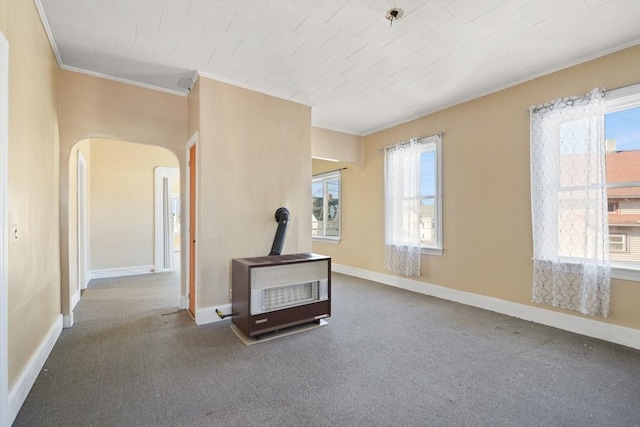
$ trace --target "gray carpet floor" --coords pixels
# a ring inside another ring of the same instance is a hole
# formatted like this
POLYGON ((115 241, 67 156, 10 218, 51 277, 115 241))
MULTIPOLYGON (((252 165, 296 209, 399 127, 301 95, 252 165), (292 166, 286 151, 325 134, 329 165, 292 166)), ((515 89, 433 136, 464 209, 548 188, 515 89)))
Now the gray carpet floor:
POLYGON ((64 330, 15 421, 14 426, 636 426, 640 425, 640 352, 544 326, 338 274, 333 275, 332 315, 327 326, 249 346, 244 345, 230 328, 230 319, 197 327, 185 311, 177 310, 177 274, 161 274, 92 281, 75 310, 76 325, 64 330))

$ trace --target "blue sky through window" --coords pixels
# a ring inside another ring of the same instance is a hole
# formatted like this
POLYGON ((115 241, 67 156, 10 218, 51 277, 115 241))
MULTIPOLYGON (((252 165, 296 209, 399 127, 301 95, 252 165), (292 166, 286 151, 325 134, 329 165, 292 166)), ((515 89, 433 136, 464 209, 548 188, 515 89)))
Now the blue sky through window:
POLYGON ((605 138, 616 140, 616 151, 640 150, 640 107, 637 107, 605 115, 605 138))
MULTIPOLYGON (((435 183, 436 179, 435 170, 436 154, 435 150, 429 150, 421 153, 420 166, 420 196, 435 196, 435 183)), ((422 199, 422 205, 433 205, 433 199, 429 200, 422 199)))

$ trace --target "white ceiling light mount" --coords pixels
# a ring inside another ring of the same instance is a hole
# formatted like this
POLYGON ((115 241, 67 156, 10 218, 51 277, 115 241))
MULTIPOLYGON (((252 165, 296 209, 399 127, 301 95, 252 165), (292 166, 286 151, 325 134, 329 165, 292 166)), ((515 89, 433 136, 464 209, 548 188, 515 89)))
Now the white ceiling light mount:
POLYGON ((393 8, 389 10, 388 10, 385 16, 390 22, 390 27, 391 27, 394 20, 398 20, 401 19, 404 13, 402 9, 398 8, 393 8))

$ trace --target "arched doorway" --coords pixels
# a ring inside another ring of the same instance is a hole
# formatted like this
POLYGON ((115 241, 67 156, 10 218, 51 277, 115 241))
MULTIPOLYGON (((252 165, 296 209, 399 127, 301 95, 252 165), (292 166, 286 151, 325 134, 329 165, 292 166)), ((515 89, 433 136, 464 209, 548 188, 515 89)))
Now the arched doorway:
MULTIPOLYGON (((162 147, 101 138, 88 138, 77 142, 71 149, 68 166, 69 195, 68 200, 68 238, 69 256, 68 271, 70 295, 70 313, 80 298, 82 291, 92 279, 170 272, 175 275, 176 307, 180 302, 180 228, 174 225, 180 223, 179 212, 180 200, 179 161, 172 152, 162 147), (174 268, 157 268, 157 250, 165 250, 157 244, 157 221, 161 221, 161 235, 168 235, 172 243, 170 249, 172 259, 168 264, 174 268), (158 214, 158 198, 157 179, 159 170, 172 171, 170 179, 161 183, 160 204, 167 208, 158 214)), ((73 317, 66 325, 72 326, 73 317)))

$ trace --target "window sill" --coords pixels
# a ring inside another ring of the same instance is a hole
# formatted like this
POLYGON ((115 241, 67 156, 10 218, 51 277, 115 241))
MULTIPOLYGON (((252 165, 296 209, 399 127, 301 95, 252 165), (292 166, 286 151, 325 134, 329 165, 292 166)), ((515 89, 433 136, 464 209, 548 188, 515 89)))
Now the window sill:
POLYGON ((421 250, 421 254, 426 255, 442 256, 443 250, 442 248, 441 248, 422 247, 421 250))
POLYGON ((613 265, 611 267, 611 277, 617 279, 627 280, 631 281, 640 282, 640 268, 635 268, 624 266, 625 267, 613 265))
POLYGON ((316 237, 312 237, 312 241, 314 242, 321 243, 335 244, 339 244, 341 240, 340 238, 317 237, 316 237))

